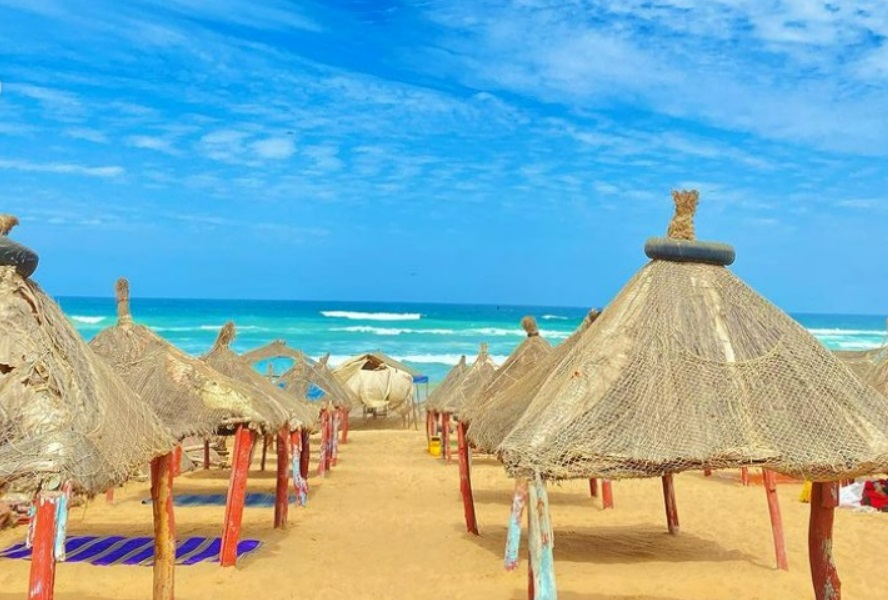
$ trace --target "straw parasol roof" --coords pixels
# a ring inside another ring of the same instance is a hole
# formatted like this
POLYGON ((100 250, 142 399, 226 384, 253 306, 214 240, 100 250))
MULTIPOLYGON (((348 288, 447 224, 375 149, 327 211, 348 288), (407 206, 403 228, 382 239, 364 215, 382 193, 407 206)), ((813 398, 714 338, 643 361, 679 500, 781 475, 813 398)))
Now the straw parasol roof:
POLYGON ((259 347, 241 354, 241 358, 251 365, 254 365, 259 362, 279 358, 288 358, 294 360, 300 359, 305 356, 301 351, 288 346, 286 340, 278 339, 259 347))
POLYGON ((284 385, 284 389, 300 398, 307 398, 309 386, 313 385, 324 391, 326 401, 339 408, 351 408, 358 402, 352 392, 335 379, 326 364, 326 357, 320 361, 315 361, 300 351, 294 351, 293 357, 293 365, 278 378, 278 382, 284 385))
POLYGON ((426 402, 426 410, 437 411, 443 406, 443 403, 449 395, 453 391, 468 369, 466 362, 466 356, 462 355, 459 362, 450 370, 442 381, 432 390, 426 402))
POLYGON ((888 397, 888 346, 869 350, 851 351, 834 351, 835 355, 863 381, 874 387, 888 397))
POLYGON ((212 348, 202 359, 214 369, 248 386, 253 399, 278 407, 285 412, 291 428, 295 429, 300 427, 313 428, 317 421, 317 409, 280 388, 256 371, 250 363, 230 349, 230 344, 236 335, 236 329, 233 322, 228 322, 222 327, 212 348))
POLYGON ((486 343, 482 343, 475 361, 446 397, 442 399, 439 410, 453 415, 459 418, 464 408, 472 398, 488 385, 495 375, 498 366, 489 356, 486 343))
POLYGON ((884 470, 888 463, 888 404, 881 395, 858 380, 839 360, 802 327, 724 268, 734 260, 732 247, 694 241, 693 218, 697 192, 673 192, 677 211, 669 229, 669 238, 649 240, 645 250, 652 259, 626 285, 593 327, 583 332, 573 349, 554 366, 527 410, 497 451, 512 476, 539 474, 548 479, 649 477, 693 469, 757 466, 813 481, 830 481, 884 470))
POLYGON ((146 327, 134 322, 129 308, 129 282, 121 277, 116 284, 118 323, 100 332, 90 343, 90 347, 107 361, 121 377, 151 406, 177 439, 193 436, 206 437, 214 434, 221 428, 244 424, 259 430, 273 430, 285 421, 285 416, 277 405, 252 399, 249 388, 218 372, 204 362, 186 354, 146 327))
MULTIPOLYGON (((470 415, 471 420, 467 432, 468 439, 478 451, 492 453, 505 438, 522 416, 554 366, 571 351, 578 341, 582 332, 586 330, 599 316, 599 311, 592 308, 579 326, 568 338, 537 361, 519 378, 493 390, 491 397, 479 407, 473 410, 470 415)), ((501 370, 506 368, 505 363, 501 370)))
POLYGON ((54 489, 69 481, 77 492, 95 494, 121 483, 135 470, 152 459, 170 451, 174 444, 169 432, 150 409, 80 338, 56 304, 32 281, 19 275, 13 266, 0 266, 0 380, 0 491, 34 492, 40 489, 54 489))
POLYGON ((522 319, 521 324, 527 335, 496 372, 488 384, 466 402, 460 415, 460 420, 470 424, 476 416, 484 412, 497 391, 507 388, 520 379, 548 356, 552 350, 552 345, 541 336, 535 319, 528 315, 522 319))

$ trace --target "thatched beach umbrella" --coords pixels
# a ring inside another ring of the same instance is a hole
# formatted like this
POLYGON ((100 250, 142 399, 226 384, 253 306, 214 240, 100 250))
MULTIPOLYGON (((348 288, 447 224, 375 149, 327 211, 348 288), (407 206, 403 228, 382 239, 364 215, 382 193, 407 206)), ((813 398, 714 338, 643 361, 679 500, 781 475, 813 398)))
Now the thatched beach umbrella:
POLYGON ((868 350, 850 351, 834 351, 834 354, 862 380, 888 397, 888 347, 881 347, 868 350))
POLYGON ((487 383, 465 399, 457 418, 458 455, 460 475, 460 491, 463 502, 467 531, 478 536, 478 530, 471 483, 471 454, 466 435, 467 426, 476 415, 481 414, 497 390, 507 387, 516 382, 549 354, 552 350, 551 345, 540 335, 535 319, 531 316, 525 316, 521 323, 527 335, 523 342, 517 346, 500 368, 495 370, 487 383))
POLYGON ((465 373, 446 395, 439 400, 437 405, 441 415, 443 457, 446 462, 451 462, 451 455, 449 439, 451 417, 459 418, 464 408, 468 405, 469 401, 482 391, 495 376, 497 366, 488 353, 488 347, 486 343, 482 343, 478 354, 475 360, 465 373))
POLYGON ((450 369, 445 377, 428 396, 426 403, 428 437, 430 438, 437 433, 438 425, 438 418, 443 402, 458 384, 468 369, 466 362, 466 356, 462 355, 458 363, 450 369))
POLYGON ((92 496, 125 481, 135 469, 151 461, 155 530, 155 598, 172 598, 174 547, 168 534, 173 521, 168 497, 173 441, 167 428, 124 382, 86 346, 55 303, 34 282, 19 274, 17 263, 0 256, 0 408, 0 492, 16 491, 35 495, 36 511, 32 523, 33 531, 29 599, 52 599, 56 560, 63 560, 68 497, 73 492, 92 496))
POLYGON ((217 433, 235 433, 235 450, 232 462, 232 482, 239 484, 231 486, 222 543, 222 566, 232 566, 236 561, 236 547, 242 514, 246 477, 240 474, 249 465, 243 465, 244 455, 248 461, 252 429, 261 432, 274 431, 286 421, 287 416, 275 402, 253 397, 250 388, 218 372, 202 361, 186 354, 146 327, 134 322, 130 310, 129 282, 123 277, 116 282, 117 324, 102 331, 90 341, 90 347, 105 360, 159 417, 172 432, 175 439, 180 441, 189 436, 209 437, 217 433))
MULTIPOLYGON (((529 512, 533 524, 530 533, 536 589, 541 593, 555 584, 551 569, 539 566, 549 564, 552 550, 544 481, 596 477, 622 478, 662 477, 670 532, 677 533, 678 525, 671 475, 688 470, 755 467, 812 480, 809 552, 816 599, 839 599, 839 583, 832 557, 832 519, 838 496, 838 480, 883 471, 888 467, 888 404, 881 395, 861 382, 812 335, 725 268, 735 256, 730 246, 694 241, 693 221, 697 192, 673 192, 677 210, 665 239, 649 240, 645 251, 653 260, 638 272, 604 311, 595 326, 584 332, 570 353, 559 361, 538 391, 535 398, 498 450, 508 472, 519 480, 517 497, 522 498, 520 481, 530 478, 530 502, 543 508, 529 512)), ((779 518, 773 486, 767 486, 780 567, 785 567, 779 518)))
POLYGON ((248 386, 251 398, 282 407, 288 416, 287 423, 280 426, 277 432, 277 479, 275 511, 275 527, 285 527, 287 518, 288 496, 287 486, 289 457, 289 446, 301 447, 301 431, 309 431, 317 421, 317 410, 298 398, 287 393, 256 371, 251 364, 231 350, 230 345, 236 335, 236 329, 233 322, 228 322, 221 329, 211 350, 201 358, 214 369, 248 386))

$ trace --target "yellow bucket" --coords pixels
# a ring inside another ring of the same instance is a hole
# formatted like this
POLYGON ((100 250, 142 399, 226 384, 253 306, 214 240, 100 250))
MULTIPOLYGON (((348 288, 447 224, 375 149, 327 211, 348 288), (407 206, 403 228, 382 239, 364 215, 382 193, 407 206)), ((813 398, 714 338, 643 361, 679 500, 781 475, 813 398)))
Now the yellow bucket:
POLYGON ((800 495, 800 501, 804 503, 810 503, 810 499, 812 487, 812 482, 808 481, 805 481, 800 495))
POLYGON ((440 457, 442 452, 441 438, 437 436, 430 437, 428 444, 428 453, 435 457, 440 457))

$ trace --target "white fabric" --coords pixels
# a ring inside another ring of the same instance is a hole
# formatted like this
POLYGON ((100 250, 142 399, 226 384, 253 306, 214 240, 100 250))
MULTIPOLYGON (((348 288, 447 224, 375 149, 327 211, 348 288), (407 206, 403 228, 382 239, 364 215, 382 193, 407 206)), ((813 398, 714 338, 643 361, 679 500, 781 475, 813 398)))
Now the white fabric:
POLYGON ((864 482, 858 482, 842 487, 840 490, 839 507, 854 508, 860 507, 864 488, 864 482))
POLYGON ((412 401, 413 391, 413 378, 411 374, 387 365, 383 365, 379 368, 374 370, 367 370, 363 367, 368 363, 364 356, 348 360, 336 368, 334 374, 359 397, 364 405, 369 408, 397 407, 407 401, 412 401))

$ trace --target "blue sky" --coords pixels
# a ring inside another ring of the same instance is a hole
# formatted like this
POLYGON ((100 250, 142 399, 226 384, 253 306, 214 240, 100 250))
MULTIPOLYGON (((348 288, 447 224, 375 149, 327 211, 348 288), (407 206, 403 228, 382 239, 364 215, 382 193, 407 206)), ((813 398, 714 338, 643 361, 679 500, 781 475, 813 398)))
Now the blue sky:
POLYGON ((644 262, 644 238, 664 233, 670 215, 672 187, 698 187, 703 194, 696 224, 699 237, 732 242, 739 252, 735 272, 788 311, 888 312, 888 262, 884 258, 888 205, 888 15, 881 0, 669 0, 488 2, 480 0, 242 2, 238 0, 109 1, 0 0, 0 210, 19 215, 23 223, 13 236, 41 252, 38 280, 54 295, 107 295, 116 276, 129 275, 135 296, 448 301, 587 306, 604 304, 644 262))

